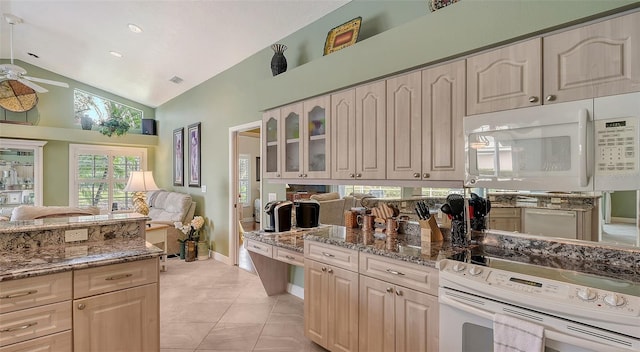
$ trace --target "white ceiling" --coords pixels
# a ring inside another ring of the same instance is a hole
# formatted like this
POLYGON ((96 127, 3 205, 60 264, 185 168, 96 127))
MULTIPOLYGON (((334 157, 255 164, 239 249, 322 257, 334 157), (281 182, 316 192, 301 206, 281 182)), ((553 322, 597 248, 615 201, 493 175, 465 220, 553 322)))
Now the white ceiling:
MULTIPOLYGON (((216 0, 184 1, 150 0, 128 1, 117 0, 95 1, 91 0, 55 1, 0 0, 0 14, 9 13, 22 19, 23 23, 14 26, 14 58, 146 105, 156 107, 229 68, 250 56, 333 11, 351 0, 257 0, 216 0), (130 22, 143 28, 143 33, 136 34, 127 29, 130 22), (184 80, 180 85, 169 81, 175 75, 184 80), (122 52, 122 59, 111 56, 110 51, 122 52), (39 58, 32 57, 27 53, 35 53, 39 58)), ((9 25, 3 18, 0 25, 0 58, 10 59, 9 25)), ((65 89, 42 84, 47 89, 65 89)), ((269 70, 267 62, 264 69, 269 70)))

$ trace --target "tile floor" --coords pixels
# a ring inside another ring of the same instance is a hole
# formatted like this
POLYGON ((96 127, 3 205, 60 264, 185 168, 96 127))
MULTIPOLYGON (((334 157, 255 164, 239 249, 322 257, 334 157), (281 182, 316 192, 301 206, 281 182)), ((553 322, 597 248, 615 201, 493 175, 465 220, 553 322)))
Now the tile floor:
POLYGON ((185 262, 177 258, 169 258, 167 265, 167 271, 160 274, 161 352, 234 351, 321 352, 325 350, 307 339, 303 332, 303 301, 297 297, 287 294, 269 297, 265 293, 257 276, 240 268, 227 265, 212 259, 203 261, 185 262))

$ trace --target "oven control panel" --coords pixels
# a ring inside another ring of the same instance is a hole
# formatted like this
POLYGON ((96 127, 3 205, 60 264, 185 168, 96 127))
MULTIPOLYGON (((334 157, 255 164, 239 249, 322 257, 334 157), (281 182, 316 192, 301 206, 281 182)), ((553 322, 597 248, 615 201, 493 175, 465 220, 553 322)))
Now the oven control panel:
POLYGON ((640 317, 640 297, 622 294, 550 279, 514 272, 503 270, 448 259, 440 261, 439 266, 442 279, 460 283, 464 286, 472 288, 477 293, 482 294, 486 291, 504 290, 525 296, 529 295, 537 299, 545 298, 560 304, 564 304, 594 311, 607 312, 630 317, 640 317))

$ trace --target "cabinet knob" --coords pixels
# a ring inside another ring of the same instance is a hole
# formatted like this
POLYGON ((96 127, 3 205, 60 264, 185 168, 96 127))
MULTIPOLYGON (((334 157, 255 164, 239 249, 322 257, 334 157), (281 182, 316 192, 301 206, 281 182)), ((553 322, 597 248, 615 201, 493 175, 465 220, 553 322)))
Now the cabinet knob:
POLYGON ((357 177, 355 178, 358 178, 362 177, 362 174, 358 173, 357 172, 355 176, 357 177))
POLYGON ((334 273, 333 272, 333 269, 330 268, 326 271, 330 274, 334 273))
POLYGON ((301 178, 303 177, 303 174, 298 174, 298 177, 301 178))
POLYGON ((550 101, 554 101, 556 100, 556 96, 554 95, 548 95, 546 98, 546 100, 552 102, 550 101))
POLYGON ((82 303, 78 304, 77 308, 80 310, 84 310, 86 307, 86 305, 82 303))
POLYGON ((430 174, 428 173, 423 173, 423 178, 430 178, 430 174))
POLYGON ((278 174, 274 175, 278 178, 280 177, 280 174, 278 174))
POLYGON ((308 175, 307 174, 303 174, 303 178, 306 178, 308 175))
POLYGON ((402 296, 403 294, 404 293, 400 290, 397 290, 396 288, 396 295, 398 296, 402 296))
POLYGON ((387 287, 386 290, 387 293, 393 293, 393 291, 394 291, 392 287, 387 287))
POLYGON ((420 177, 420 173, 414 173, 413 176, 415 178, 419 178, 420 177))
POLYGON ((530 96, 528 100, 530 103, 534 103, 538 102, 538 97, 534 96, 530 96))
POLYGON ((322 267, 321 270, 321 271, 326 272, 327 270, 327 268, 326 267, 322 267))
POLYGON ((355 176, 356 175, 352 173, 350 174, 349 175, 350 178, 354 178, 355 176))

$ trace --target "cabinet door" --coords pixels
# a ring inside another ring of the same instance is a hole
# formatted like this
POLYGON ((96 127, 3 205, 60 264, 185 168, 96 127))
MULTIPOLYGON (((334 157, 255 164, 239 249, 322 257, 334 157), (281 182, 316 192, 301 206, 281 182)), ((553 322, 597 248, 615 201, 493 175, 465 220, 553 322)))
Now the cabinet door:
POLYGON ((315 261, 306 259, 304 267, 304 326, 305 336, 314 342, 324 347, 327 347, 327 299, 328 289, 326 281, 325 273, 327 269, 325 265, 315 261))
POLYGON ((308 100, 303 103, 304 113, 304 123, 301 129, 304 133, 303 154, 303 177, 317 179, 330 178, 331 174, 330 163, 331 150, 330 137, 330 96, 326 95, 318 98, 308 100))
POLYGON ((360 86, 355 89, 356 143, 356 171, 355 175, 356 179, 385 179, 386 171, 386 85, 385 81, 380 81, 360 86))
POLYGON ((0 205, 10 208, 22 205, 28 205, 43 206, 43 148, 47 141, 37 141, 0 138, 0 165, 9 165, 2 169, 10 174, 2 179, 4 187, 0 191, 0 205))
POLYGON ((334 179, 351 179, 355 178, 356 161, 356 135, 355 131, 356 127, 355 110, 355 89, 351 89, 331 95, 331 128, 332 158, 331 162, 332 170, 331 177, 334 179))
POLYGON ((637 91, 640 91, 640 12, 630 14, 549 36, 543 38, 544 48, 544 88, 545 104, 550 103, 591 98, 637 91))
POLYGON ((303 107, 302 103, 289 105, 281 108, 282 130, 282 154, 281 158, 282 162, 282 178, 302 178, 303 152, 304 130, 300 127, 303 123, 303 107))
POLYGON ((328 334, 328 349, 331 351, 358 351, 358 273, 334 267, 327 266, 326 276, 328 281, 328 304, 327 308, 328 314, 327 318, 328 334))
POLYGON ((422 117, 422 180, 464 180, 464 149, 463 120, 465 108, 465 61, 460 61, 424 70, 422 74, 422 117))
POLYGON ((387 179, 419 179, 421 175, 421 164, 422 160, 421 151, 421 107, 421 72, 417 71, 409 74, 387 79, 387 117, 387 179))
POLYGON ((401 352, 424 351, 438 351, 439 324, 438 305, 438 301, 437 297, 415 291, 398 286, 396 285, 395 290, 396 295, 395 304, 396 330, 396 351, 401 352))
POLYGON ((159 351, 159 301, 158 284, 147 285, 90 297, 74 301, 73 314, 74 351, 82 351, 93 352, 102 351, 106 352, 119 351, 159 351))
POLYGON ((368 352, 387 351, 391 352, 395 351, 395 318, 394 314, 395 308, 394 285, 362 275, 360 275, 359 336, 359 350, 363 352, 368 352))
POLYGON ((540 105, 541 87, 541 54, 541 39, 537 38, 470 57, 467 61, 467 115, 471 115, 530 106, 540 105))
POLYGON ((274 109, 263 114, 262 130, 264 134, 264 138, 262 154, 263 156, 262 164, 263 176, 266 178, 281 178, 280 169, 281 162, 280 143, 280 109, 274 109))

